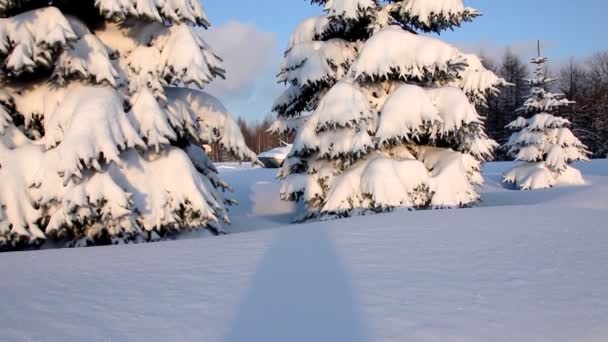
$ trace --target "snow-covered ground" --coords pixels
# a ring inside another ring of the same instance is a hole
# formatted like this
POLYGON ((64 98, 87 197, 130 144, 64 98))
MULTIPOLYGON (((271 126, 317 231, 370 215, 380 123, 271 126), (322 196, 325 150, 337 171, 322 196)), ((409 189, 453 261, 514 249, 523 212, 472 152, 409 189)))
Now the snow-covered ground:
POLYGON ((193 239, 149 244, 0 254, 0 341, 220 341, 224 342, 361 341, 565 341, 608 341, 608 161, 594 161, 581 166, 588 186, 525 192, 505 190, 499 185, 500 173, 509 167, 509 163, 490 163, 485 171, 489 185, 481 192, 485 202, 473 209, 393 213, 328 222, 288 225, 295 208, 279 200, 274 170, 245 168, 229 164, 220 166, 223 177, 233 185, 241 205, 231 211, 234 232, 248 232, 213 238, 193 239))

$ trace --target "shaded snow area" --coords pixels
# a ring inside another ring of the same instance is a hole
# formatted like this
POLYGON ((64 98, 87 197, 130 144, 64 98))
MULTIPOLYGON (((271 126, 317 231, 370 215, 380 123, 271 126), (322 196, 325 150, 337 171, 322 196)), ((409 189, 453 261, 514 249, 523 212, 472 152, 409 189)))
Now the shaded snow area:
POLYGON ((222 177, 231 184, 241 205, 231 209, 232 232, 248 232, 217 237, 125 246, 5 253, 0 255, 0 341, 219 341, 223 342, 398 341, 552 341, 608 341, 608 161, 597 161, 575 166, 581 169, 588 185, 578 187, 564 187, 535 191, 506 191, 498 182, 511 163, 489 163, 484 172, 489 184, 481 193, 484 203, 472 209, 392 213, 326 222, 288 225, 295 208, 278 200, 279 182, 273 178, 276 170, 246 168, 232 163, 219 166, 222 177))

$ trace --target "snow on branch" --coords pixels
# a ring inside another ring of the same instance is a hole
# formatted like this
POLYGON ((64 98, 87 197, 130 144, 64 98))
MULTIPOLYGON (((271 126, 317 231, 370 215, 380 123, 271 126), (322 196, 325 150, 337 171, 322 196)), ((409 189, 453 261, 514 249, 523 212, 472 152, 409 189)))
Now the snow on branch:
POLYGON ((205 143, 219 143, 224 148, 235 156, 238 160, 250 160, 254 162, 258 162, 256 154, 247 147, 245 143, 244 138, 236 122, 218 99, 204 92, 197 90, 185 88, 173 88, 166 88, 168 104, 168 110, 171 115, 171 122, 174 127, 180 127, 194 137, 205 143))
POLYGON ((132 195, 119 186, 108 172, 93 174, 84 181, 79 183, 72 183, 60 191, 60 199, 52 199, 57 202, 50 202, 49 198, 39 201, 44 205, 52 209, 48 224, 45 229, 45 235, 56 238, 70 238, 72 246, 84 246, 91 244, 107 235, 113 243, 120 241, 129 241, 142 233, 134 217, 134 210, 132 200, 132 195))
POLYGON ((100 13, 108 19, 122 21, 129 17, 139 17, 154 21, 172 23, 187 23, 202 26, 206 28, 211 25, 204 11, 201 3, 197 0, 95 0, 95 6, 99 9, 100 13))
POLYGON ((451 80, 458 77, 458 73, 466 66, 466 59, 456 48, 437 39, 410 33, 397 26, 389 26, 376 33, 365 43, 357 60, 353 63, 351 70, 355 78, 361 81, 378 79, 385 80, 391 79, 428 81, 429 80, 451 80))
POLYGON ((287 52, 278 76, 280 82, 288 82, 298 86, 309 85, 315 85, 320 83, 331 84, 345 75, 350 65, 356 57, 356 44, 340 39, 333 39, 326 41, 314 41, 298 44, 293 47, 287 52))
POLYGON ((206 84, 212 81, 216 76, 223 77, 225 72, 221 64, 221 59, 212 52, 210 48, 195 29, 187 25, 174 25, 161 34, 151 43, 160 50, 159 70, 161 75, 169 84, 177 86, 181 84, 194 84, 201 88, 206 84))
POLYGON ((3 71, 11 75, 19 75, 25 72, 31 72, 38 67, 50 68, 58 52, 78 39, 66 17, 55 7, 46 7, 40 9, 29 11, 10 18, 0 19, 0 59, 3 71))
POLYGON ((32 140, 25 136, 21 130, 17 127, 13 125, 9 125, 8 127, 4 129, 4 132, 0 132, 0 149, 6 150, 9 149, 14 149, 32 143, 32 140))
POLYGON ((329 18, 338 18, 341 20, 355 20, 370 15, 378 6, 377 0, 328 0, 325 7, 329 18))
POLYGON ((121 167, 115 164, 111 165, 108 172, 122 188, 132 195, 133 207, 138 214, 137 220, 143 230, 148 231, 195 229, 210 226, 218 232, 223 232, 219 221, 225 219, 223 205, 214 198, 204 176, 198 172, 185 152, 177 148, 171 147, 158 154, 149 152, 142 155, 133 150, 128 151, 121 156, 122 160, 121 167))
POLYGON ((331 159, 343 157, 353 157, 357 158, 367 153, 373 146, 369 130, 373 124, 374 115, 365 96, 355 85, 344 81, 334 85, 321 101, 317 109, 306 122, 296 136, 292 151, 292 155, 307 155, 314 151, 318 153, 319 157, 331 159), (343 96, 349 99, 345 102, 343 96))
POLYGON ((41 216, 41 211, 36 205, 35 197, 30 190, 34 177, 43 164, 43 147, 39 145, 29 145, 11 150, 5 149, 0 143, 0 179, 3 180, 0 189, 0 248, 6 246, 13 247, 17 245, 26 245, 39 243, 46 238, 39 225, 39 220, 41 216))
POLYGON ((341 128, 355 127, 363 121, 371 120, 374 116, 367 98, 355 84, 347 81, 340 81, 329 90, 318 105, 316 112, 318 116, 316 130, 318 133, 326 130, 333 130, 341 128))
POLYGON ((469 7, 465 7, 462 0, 443 0, 439 1, 419 0, 404 0, 395 2, 391 9, 392 14, 397 20, 414 29, 418 29, 427 32, 434 32, 439 33, 444 30, 458 27, 465 22, 470 22, 481 14, 477 10, 469 7))
POLYGON ((310 17, 302 21, 291 34, 287 50, 291 49, 298 44, 310 42, 317 40, 323 36, 324 32, 328 29, 329 21, 328 16, 322 15, 324 16, 316 16, 310 17))
POLYGON ((442 120, 438 110, 425 89, 414 85, 404 84, 396 89, 388 98, 381 109, 378 129, 375 135, 379 144, 395 139, 403 139, 408 140, 420 138, 422 136, 428 134, 430 127, 441 124, 442 120))
POLYGON ((290 134, 298 131, 300 127, 302 127, 310 117, 312 114, 307 113, 294 118, 288 118, 278 117, 270 126, 267 131, 268 133, 281 134, 290 134))
POLYGON ((115 87, 117 86, 118 73, 113 66, 107 49, 101 41, 93 34, 87 33, 70 47, 66 48, 58 57, 52 77, 61 84, 67 79, 72 78, 76 78, 91 82, 96 84, 100 84, 105 82, 115 87))
POLYGON ((408 157, 401 159, 395 159, 378 152, 374 152, 352 166, 345 172, 335 177, 322 207, 321 214, 337 215, 356 212, 375 211, 384 211, 399 207, 409 208, 434 207, 439 208, 467 206, 477 201, 479 197, 474 188, 469 182, 461 153, 446 149, 427 147, 419 147, 417 150, 418 158, 408 157))
POLYGON ((380 116, 379 127, 375 135, 380 144, 390 141, 401 140, 411 141, 426 138, 433 140, 438 137, 456 132, 466 126, 474 124, 481 124, 481 118, 462 90, 452 87, 433 88, 427 89, 413 85, 405 84, 400 86, 391 94, 382 107, 380 116))
POLYGON ((139 92, 134 95, 132 100, 133 104, 129 113, 135 126, 139 133, 146 143, 148 147, 154 148, 158 154, 162 145, 169 145, 171 141, 177 140, 177 135, 171 126, 168 114, 160 105, 150 90, 146 88, 142 88, 139 92))
POLYGON ((145 153, 141 155, 135 150, 128 150, 121 154, 119 163, 104 164, 104 169, 99 172, 84 171, 81 181, 64 184, 57 171, 61 168, 60 152, 56 149, 46 151, 42 145, 30 144, 14 150, 0 151, 0 178, 12 180, 0 186, 0 246, 37 243, 48 237, 60 239, 67 238, 72 246, 93 244, 105 239, 113 243, 136 241, 149 241, 176 231, 207 228, 216 233, 224 232, 220 221, 228 222, 227 214, 221 202, 222 198, 213 188, 208 177, 198 172, 184 151, 173 147, 164 150, 160 153, 145 153), (45 222, 43 227, 38 225, 45 222))
POLYGON ((3 89, 0 89, 0 135, 4 134, 5 130, 12 124, 12 115, 15 109, 14 101, 10 94, 3 89))
POLYGON ((72 177, 81 178, 83 170, 91 167, 100 170, 99 162, 102 156, 105 161, 120 163, 120 152, 133 147, 146 147, 124 111, 122 99, 112 88, 78 85, 68 91, 64 99, 49 118, 45 119, 45 144, 47 149, 56 148, 61 162, 59 170, 66 184, 72 177))
POLYGON ((162 87, 170 85, 174 86, 191 85, 202 88, 216 77, 225 77, 225 72, 221 60, 212 50, 202 37, 202 31, 185 24, 174 25, 169 27, 153 22, 135 26, 108 24, 95 32, 104 44, 117 52, 120 57, 120 63, 127 73, 130 93, 135 93, 143 87, 147 87, 154 91, 156 97, 162 97, 162 87))
POLYGON ((508 85, 508 82, 484 67, 480 58, 472 54, 464 54, 463 57, 465 58, 467 66, 459 73, 459 77, 451 82, 450 85, 461 87, 476 105, 484 105, 486 102, 486 96, 489 94, 497 94, 499 91, 499 87, 508 85))
POLYGON ((522 163, 507 172, 503 177, 504 182, 513 183, 522 190, 550 187, 559 184, 580 184, 584 182, 579 171, 568 165, 575 161, 588 161, 588 152, 585 145, 568 129, 569 121, 563 118, 557 117, 547 113, 540 113, 529 119, 519 118, 509 124, 508 128, 518 130, 511 135, 505 146, 509 154, 522 163))

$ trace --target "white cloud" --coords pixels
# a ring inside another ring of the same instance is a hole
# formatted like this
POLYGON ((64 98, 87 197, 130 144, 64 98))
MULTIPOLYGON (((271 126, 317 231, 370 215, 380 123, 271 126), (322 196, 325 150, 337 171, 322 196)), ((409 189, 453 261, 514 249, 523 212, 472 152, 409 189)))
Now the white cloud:
POLYGON ((274 73, 278 63, 277 36, 273 33, 264 31, 252 24, 233 21, 230 21, 216 28, 213 28, 205 34, 205 39, 223 60, 226 71, 226 80, 217 79, 206 89, 218 96, 247 96, 254 88, 258 79, 274 73))
POLYGON ((282 55, 278 45, 278 38, 275 33, 264 31, 253 24, 234 21, 230 21, 205 33, 205 39, 217 54, 224 60, 223 64, 226 71, 226 80, 216 79, 204 89, 221 99, 233 115, 242 117, 251 120, 261 119, 270 113, 273 101, 280 94, 282 87, 276 83, 276 75, 282 55))

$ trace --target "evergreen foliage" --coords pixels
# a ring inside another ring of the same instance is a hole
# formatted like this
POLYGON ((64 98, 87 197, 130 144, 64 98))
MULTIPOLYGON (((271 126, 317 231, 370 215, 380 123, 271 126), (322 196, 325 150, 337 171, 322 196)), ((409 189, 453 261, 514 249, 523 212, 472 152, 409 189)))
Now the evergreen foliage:
POLYGON ((202 6, 197 0, 43 0, 0 0, 0 53, 0 249, 36 247, 49 238, 60 245, 74 246, 158 240, 186 230, 202 229, 214 234, 227 232, 225 224, 229 222, 226 205, 232 201, 223 195, 229 186, 223 182, 202 148, 203 144, 218 144, 240 159, 257 160, 255 154, 247 148, 237 124, 218 100, 199 89, 212 80, 225 74, 221 61, 203 39, 201 32, 210 25, 202 6))
POLYGON ((539 56, 531 61, 536 66, 533 78, 527 80, 530 92, 523 105, 517 111, 523 114, 506 127, 515 131, 504 146, 510 155, 522 163, 518 164, 504 175, 504 182, 511 183, 523 190, 545 188, 560 184, 580 184, 584 183, 582 176, 579 171, 570 166, 571 162, 588 160, 588 152, 585 145, 568 129, 570 123, 567 119, 557 116, 560 110, 574 103, 560 94, 549 92, 549 84, 556 80, 547 77, 545 64, 548 58, 540 57, 540 47, 539 56))
POLYGON ((506 82, 484 67, 477 56, 462 53, 452 46, 426 34, 456 28, 480 15, 478 11, 464 6, 461 0, 439 1, 312 0, 325 7, 325 15, 305 19, 293 32, 278 79, 290 86, 276 101, 273 110, 278 114, 273 130, 280 133, 296 132, 293 148, 279 175, 283 179, 282 198, 290 200, 303 200, 308 206, 303 218, 344 216, 402 208, 440 208, 472 205, 480 199, 475 186, 483 184, 480 171, 482 163, 490 157, 497 144, 484 133, 484 123, 476 108, 486 106, 486 95, 498 92, 498 88, 506 82))

